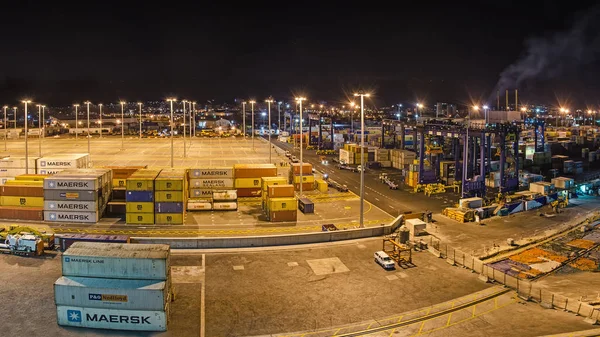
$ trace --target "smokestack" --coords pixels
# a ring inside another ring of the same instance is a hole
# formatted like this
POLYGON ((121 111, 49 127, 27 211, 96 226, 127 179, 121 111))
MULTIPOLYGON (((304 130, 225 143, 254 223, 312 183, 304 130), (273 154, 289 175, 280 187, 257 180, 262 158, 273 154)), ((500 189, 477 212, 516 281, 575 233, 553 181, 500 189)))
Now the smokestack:
POLYGON ((519 90, 515 89, 515 111, 519 111, 518 108, 518 91, 519 90))
POLYGON ((500 102, 499 90, 497 90, 497 110, 500 111, 500 107, 499 103, 500 105, 499 100, 500 102))
POLYGON ((506 103, 506 111, 509 111, 509 108, 508 103, 509 105, 508 101, 509 103, 508 89, 506 89, 506 93, 505 97, 506 103))

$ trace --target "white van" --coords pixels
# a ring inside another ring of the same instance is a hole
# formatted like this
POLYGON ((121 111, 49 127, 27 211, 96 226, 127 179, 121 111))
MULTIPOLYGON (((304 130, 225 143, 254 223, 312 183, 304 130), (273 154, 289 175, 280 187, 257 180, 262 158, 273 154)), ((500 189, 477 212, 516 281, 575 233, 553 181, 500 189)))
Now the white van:
POLYGON ((394 260, 392 260, 388 254, 383 251, 378 251, 374 253, 374 256, 375 262, 382 266, 385 269, 393 269, 395 268, 395 264, 394 260))

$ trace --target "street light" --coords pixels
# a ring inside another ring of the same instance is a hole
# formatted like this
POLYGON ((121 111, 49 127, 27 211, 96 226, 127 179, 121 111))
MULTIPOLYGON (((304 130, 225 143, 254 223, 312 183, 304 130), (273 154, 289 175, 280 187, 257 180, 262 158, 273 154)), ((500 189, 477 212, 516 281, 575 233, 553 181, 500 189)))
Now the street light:
POLYGON ((28 127, 27 123, 28 119, 28 109, 27 111, 28 105, 33 101, 29 100, 23 100, 22 103, 24 103, 25 113, 25 158, 26 174, 29 174, 28 167, 29 162, 28 159, 28 127))
POLYGON ((86 101, 85 103, 87 106, 87 135, 88 151, 88 155, 91 159, 91 154, 90 137, 91 139, 90 130, 90 115, 89 106, 91 103, 90 101, 86 101))
MULTIPOLYGON (((193 129, 190 130, 193 130, 193 137, 195 137, 196 127, 196 117, 195 112, 196 110, 195 105, 196 107, 196 103, 194 100, 192 103, 192 116, 190 124, 190 126, 191 128, 193 124, 193 129)), ((191 139, 190 141, 190 147, 191 145, 191 139)))
POLYGON ((139 137, 141 140, 142 136, 142 102, 138 102, 139 110, 139 114, 140 118, 139 123, 139 137))
POLYGON ((418 110, 419 108, 423 108, 423 104, 419 103, 416 104, 415 113, 416 111, 415 116, 415 121, 417 120, 418 116, 418 110))
POLYGON ((274 103, 274 101, 272 97, 271 97, 264 102, 267 102, 268 104, 268 111, 269 131, 268 135, 269 139, 269 163, 273 162, 272 161, 272 152, 271 133, 271 103, 274 103))
POLYGON ((37 104, 36 106, 38 107, 38 135, 39 153, 39 157, 42 157, 42 152, 41 133, 41 104, 37 104))
POLYGON ((521 116, 523 119, 523 116, 525 120, 527 116, 526 115, 527 108, 525 107, 521 107, 520 110, 522 112, 522 116, 521 116))
POLYGON ((252 134, 252 148, 254 152, 254 132, 255 134, 254 127, 254 104, 257 103, 253 100, 250 100, 249 103, 251 104, 252 122, 252 128, 251 126, 252 134))
POLYGON ((182 102, 183 110, 183 124, 182 122, 183 130, 183 157, 186 158, 186 139, 185 141, 186 133, 186 128, 185 124, 186 116, 186 103, 188 102, 187 100, 183 100, 182 102))
POLYGON ((170 111, 171 115, 170 122, 170 127, 171 149, 171 168, 173 168, 174 164, 174 149, 173 130, 173 123, 174 125, 173 118, 173 102, 177 102, 176 98, 168 98, 167 101, 170 102, 170 111))
POLYGON ((43 105, 42 106, 42 122, 43 120, 42 129, 42 138, 45 138, 45 107, 47 106, 43 105))
POLYGON ((121 123, 121 133, 122 139, 121 150, 124 150, 124 104, 126 104, 126 102, 122 101, 120 101, 121 109, 121 116, 122 114, 121 123))
POLYGON ((350 104, 351 110, 350 108, 351 114, 351 133, 354 135, 353 121, 354 107, 357 105, 353 102, 348 103, 350 104))
POLYGON ((75 127, 76 141, 77 143, 78 137, 78 110, 79 104, 74 104, 75 110, 75 127))
MULTIPOLYGON (((17 124, 17 107, 13 107, 14 124, 14 129, 16 132, 17 124)), ((17 138, 19 138, 18 135, 17 138)))
POLYGON ((4 143, 5 151, 7 151, 7 108, 8 108, 7 106, 3 106, 4 114, 4 143))
POLYGON ((242 123, 243 125, 243 132, 244 140, 246 137, 246 124, 245 119, 246 115, 245 111, 245 107, 247 103, 248 102, 243 101, 242 103, 243 117, 242 115, 243 119, 242 123))
POLYGON ((299 120, 300 142, 300 178, 299 182, 300 188, 300 196, 302 196, 303 192, 303 188, 302 184, 303 180, 303 129, 302 124, 303 120, 302 109, 302 102, 306 100, 306 98, 304 97, 298 97, 295 99, 299 104, 299 120))
POLYGON ((489 107, 486 105, 483 106, 484 112, 484 119, 486 126, 488 123, 488 116, 487 111, 488 113, 489 107))
POLYGON ((102 138, 102 108, 103 104, 101 103, 98 104, 99 108, 99 116, 100 132, 100 138, 102 138))
POLYGON ((281 106, 283 102, 279 101, 281 102, 278 102, 278 130, 281 130, 281 106))
POLYGON ((360 228, 364 228, 364 174, 365 170, 364 149, 364 97, 370 97, 370 94, 366 93, 355 93, 354 96, 356 97, 360 96, 361 120, 361 160, 360 183, 360 228))

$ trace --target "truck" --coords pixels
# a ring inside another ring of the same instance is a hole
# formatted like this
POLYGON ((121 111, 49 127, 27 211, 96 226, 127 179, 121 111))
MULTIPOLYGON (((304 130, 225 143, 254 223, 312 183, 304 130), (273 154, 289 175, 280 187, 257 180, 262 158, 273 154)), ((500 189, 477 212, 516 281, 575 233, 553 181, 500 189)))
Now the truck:
POLYGON ((350 166, 346 164, 340 163, 341 164, 337 165, 337 168, 341 170, 348 170, 354 172, 356 172, 357 171, 355 167, 350 166))
POLYGON ((10 234, 6 236, 4 243, 0 243, 0 251, 4 253, 12 254, 16 255, 37 256, 42 255, 44 251, 44 243, 42 239, 38 236, 28 233, 21 234, 10 234))

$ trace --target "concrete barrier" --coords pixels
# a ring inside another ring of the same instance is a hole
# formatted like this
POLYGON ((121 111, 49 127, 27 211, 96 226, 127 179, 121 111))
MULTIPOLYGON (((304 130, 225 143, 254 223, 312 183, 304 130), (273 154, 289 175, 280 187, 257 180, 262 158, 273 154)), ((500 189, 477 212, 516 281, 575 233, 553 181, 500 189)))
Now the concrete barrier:
POLYGON ((265 236, 216 237, 183 238, 181 237, 132 237, 130 241, 136 243, 159 244, 168 244, 174 249, 202 249, 225 248, 241 248, 294 245, 330 242, 357 239, 392 234, 394 225, 398 226, 395 219, 391 224, 384 225, 376 227, 372 227, 323 232, 265 236))

